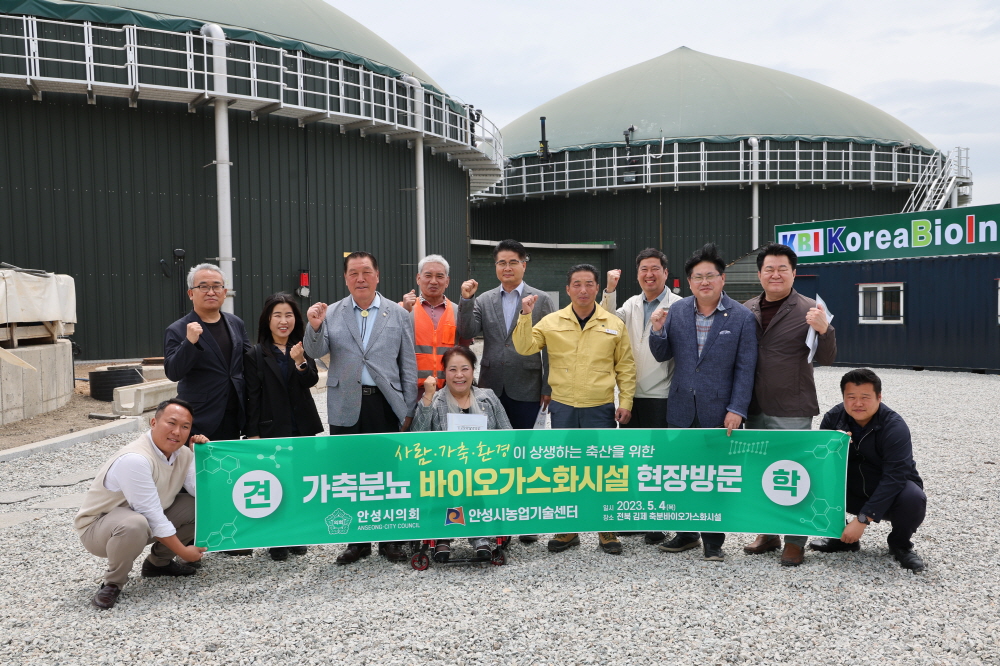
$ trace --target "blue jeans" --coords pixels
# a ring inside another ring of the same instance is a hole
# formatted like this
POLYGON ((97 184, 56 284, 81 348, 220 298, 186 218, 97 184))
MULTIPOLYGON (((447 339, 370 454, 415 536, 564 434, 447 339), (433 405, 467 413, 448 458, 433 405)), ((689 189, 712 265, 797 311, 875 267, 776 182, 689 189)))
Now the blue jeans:
POLYGON ((552 400, 549 406, 549 410, 551 417, 551 428, 556 429, 603 428, 616 428, 614 402, 594 407, 577 408, 552 400))

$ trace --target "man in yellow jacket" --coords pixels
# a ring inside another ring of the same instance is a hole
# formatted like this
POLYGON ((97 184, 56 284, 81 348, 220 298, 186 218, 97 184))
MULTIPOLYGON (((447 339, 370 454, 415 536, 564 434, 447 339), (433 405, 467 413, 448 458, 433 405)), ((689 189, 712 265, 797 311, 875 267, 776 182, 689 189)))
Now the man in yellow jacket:
MULTIPOLYGON (((533 328, 531 314, 538 296, 529 296, 522 299, 522 309, 511 338, 516 350, 521 355, 533 355, 545 347, 549 360, 549 382, 552 392, 549 408, 553 428, 615 428, 617 423, 627 424, 630 419, 636 380, 636 370, 626 326, 620 318, 598 306, 599 274, 593 265, 581 264, 568 269, 566 290, 572 305, 545 316, 533 328), (615 408, 615 386, 619 389, 619 407, 615 408)), ((548 544, 549 551, 558 552, 579 544, 579 534, 555 534, 548 544)), ((599 533, 600 546, 605 552, 616 554, 621 552, 621 545, 614 532, 599 533)))

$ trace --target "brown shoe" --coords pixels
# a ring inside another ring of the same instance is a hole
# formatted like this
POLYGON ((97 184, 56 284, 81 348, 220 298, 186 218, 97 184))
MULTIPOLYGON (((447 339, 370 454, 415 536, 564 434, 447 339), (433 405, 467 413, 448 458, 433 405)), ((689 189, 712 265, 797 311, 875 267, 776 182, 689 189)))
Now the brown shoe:
POLYGON ((395 542, 388 542, 379 544, 379 553, 388 560, 392 562, 403 562, 408 561, 409 558, 403 548, 402 544, 395 542))
POLYGON ((781 547, 781 540, 779 536, 773 535, 762 534, 757 536, 755 540, 743 548, 744 552, 748 554, 760 554, 775 551, 781 547))
POLYGON ((346 565, 355 563, 360 559, 371 555, 371 544, 367 543, 365 544, 349 544, 345 550, 337 557, 336 562, 339 565, 346 565))
POLYGON ((780 559, 780 564, 783 566, 797 566, 803 563, 804 559, 804 547, 791 543, 786 542, 780 559))
POLYGON ((109 609, 114 606, 121 592, 121 588, 114 584, 103 584, 91 601, 92 605, 98 608, 105 609, 109 609))

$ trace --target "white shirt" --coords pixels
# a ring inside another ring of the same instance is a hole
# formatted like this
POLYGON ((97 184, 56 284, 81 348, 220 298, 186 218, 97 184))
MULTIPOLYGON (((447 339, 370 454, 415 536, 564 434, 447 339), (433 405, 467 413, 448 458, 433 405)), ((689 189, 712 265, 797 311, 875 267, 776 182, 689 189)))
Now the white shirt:
MULTIPOLYGON (((104 481, 104 487, 111 492, 122 492, 131 509, 143 515, 147 520, 154 537, 163 538, 175 535, 177 530, 163 512, 148 460, 142 455, 135 453, 127 453, 118 458, 107 471, 104 481)), ((184 487, 193 497, 196 492, 194 459, 186 473, 184 487)), ((153 442, 148 431, 146 437, 155 454, 169 465, 173 465, 177 456, 176 452, 168 459, 153 442)))

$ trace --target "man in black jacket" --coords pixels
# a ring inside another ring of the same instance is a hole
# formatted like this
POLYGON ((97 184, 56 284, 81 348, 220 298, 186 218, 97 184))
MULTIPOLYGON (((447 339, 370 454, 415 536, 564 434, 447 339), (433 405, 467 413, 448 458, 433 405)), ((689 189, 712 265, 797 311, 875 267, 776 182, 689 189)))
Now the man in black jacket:
POLYGON ((925 570, 924 563, 914 550, 910 539, 924 520, 926 509, 926 496, 913 459, 910 432, 900 415, 881 403, 881 379, 869 369, 850 370, 842 377, 841 386, 844 402, 827 412, 819 428, 849 432, 851 436, 848 459, 846 493, 847 511, 858 516, 846 526, 840 539, 823 538, 812 541, 808 546, 813 550, 825 552, 859 551, 859 540, 870 523, 888 519, 893 528, 887 538, 889 551, 902 567, 918 572, 925 570))
POLYGON ((193 305, 193 311, 170 325, 166 330, 164 345, 164 365, 167 378, 178 382, 178 397, 192 405, 195 416, 192 434, 203 434, 214 441, 239 439, 245 423, 244 355, 250 346, 243 320, 221 310, 227 295, 224 276, 220 268, 211 264, 201 264, 192 268, 188 276, 188 295, 193 305))

